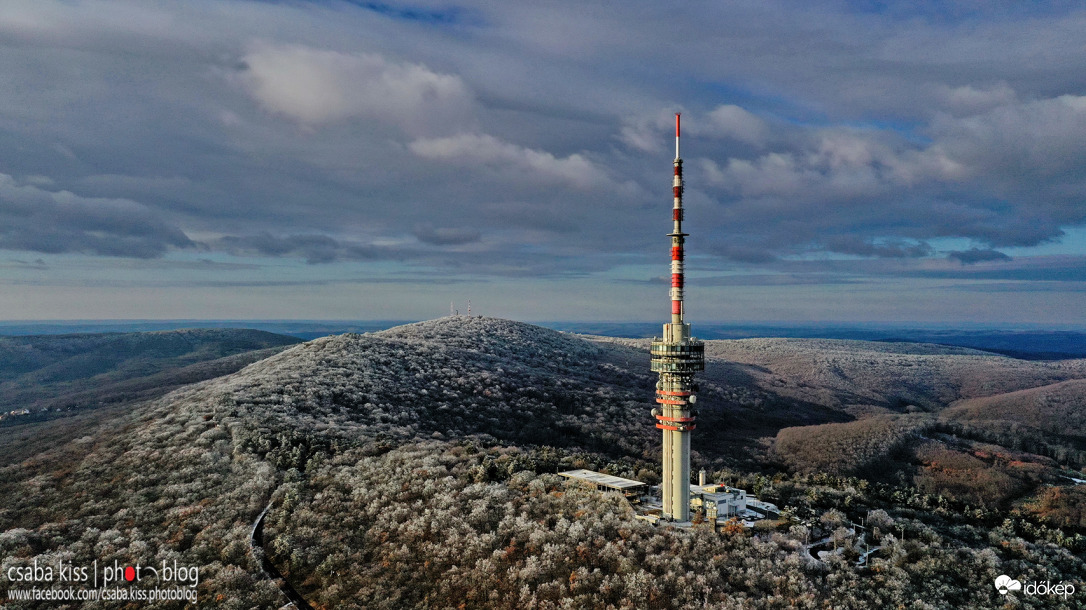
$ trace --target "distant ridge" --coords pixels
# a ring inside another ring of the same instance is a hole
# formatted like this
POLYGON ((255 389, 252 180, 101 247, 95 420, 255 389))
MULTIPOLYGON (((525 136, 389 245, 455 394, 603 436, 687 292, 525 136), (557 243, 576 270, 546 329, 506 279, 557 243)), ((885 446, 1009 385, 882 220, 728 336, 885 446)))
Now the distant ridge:
MULTIPOLYGON (((1004 329, 964 330, 911 328, 877 325, 856 326, 802 325, 763 325, 707 324, 698 324, 698 336, 703 339, 790 338, 843 339, 884 342, 928 343, 971 348, 1028 360, 1054 360, 1086 357, 1086 331, 1072 330, 1026 330, 1004 329)), ((557 322, 544 325, 561 330, 585 334, 631 337, 651 337, 660 332, 658 325, 643 323, 565 323, 557 322)))
POLYGON ((234 372, 243 366, 301 341, 297 338, 251 329, 191 329, 130 333, 83 333, 60 335, 0 336, 0 413, 15 409, 28 409, 34 414, 44 409, 52 411, 94 407, 151 398, 162 395, 175 387, 234 372))
POLYGON ((373 332, 413 322, 402 320, 324 321, 320 320, 74 320, 70 321, 0 321, 0 336, 33 335, 49 335, 83 333, 106 333, 144 332, 198 328, 211 329, 252 329, 309 340, 319 337, 350 332, 373 332))
MULTIPOLYGON (((698 336, 703 339, 784 338, 816 338, 895 342, 930 343, 978 349, 1029 360, 1053 360, 1086 357, 1086 330, 1068 329, 960 329, 908 327, 892 324, 860 324, 853 326, 812 323, 776 324, 698 323, 698 336)), ((403 320, 114 320, 87 321, 0 321, 0 336, 114 332, 141 332, 190 328, 250 328, 309 340, 334 334, 374 332, 412 323, 403 320)), ((535 323, 540 326, 567 332, 614 337, 647 338, 660 333, 658 323, 549 321, 535 323)))

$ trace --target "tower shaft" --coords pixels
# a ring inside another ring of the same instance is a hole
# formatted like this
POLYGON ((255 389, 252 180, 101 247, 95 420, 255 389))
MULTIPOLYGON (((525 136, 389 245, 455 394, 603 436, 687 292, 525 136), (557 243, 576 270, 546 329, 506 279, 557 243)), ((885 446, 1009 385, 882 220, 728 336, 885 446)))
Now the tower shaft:
POLYGON ((682 232, 683 211, 682 200, 683 189, 682 160, 679 153, 680 119, 676 113, 676 157, 674 161, 672 232, 667 235, 671 240, 671 322, 663 326, 662 338, 654 338, 651 349, 651 370, 660 374, 656 389, 656 401, 659 406, 652 410, 663 435, 662 493, 663 517, 678 521, 689 521, 690 449, 690 432, 695 428, 696 412, 692 406, 695 401, 693 379, 695 372, 704 370, 704 344, 691 336, 690 327, 684 320, 684 251, 686 234, 682 232))

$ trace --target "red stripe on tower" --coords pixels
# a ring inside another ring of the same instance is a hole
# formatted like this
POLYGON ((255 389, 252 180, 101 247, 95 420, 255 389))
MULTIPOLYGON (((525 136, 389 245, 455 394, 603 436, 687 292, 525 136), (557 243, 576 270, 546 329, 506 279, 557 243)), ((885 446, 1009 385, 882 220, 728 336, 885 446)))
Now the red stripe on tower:
POLYGON ((680 127, 680 113, 676 113, 676 159, 680 159, 679 149, 680 127))
POLYGON ((656 427, 663 430, 676 431, 691 431, 696 429, 696 425, 692 424, 686 425, 682 428, 657 423, 656 427))

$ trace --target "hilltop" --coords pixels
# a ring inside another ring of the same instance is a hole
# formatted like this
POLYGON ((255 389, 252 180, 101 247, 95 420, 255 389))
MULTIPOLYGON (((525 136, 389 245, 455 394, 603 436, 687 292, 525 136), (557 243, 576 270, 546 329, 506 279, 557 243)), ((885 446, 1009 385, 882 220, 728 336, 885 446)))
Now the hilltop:
POLYGON ((326 337, 285 349, 229 375, 186 386, 113 417, 80 437, 0 470, 0 555, 5 561, 54 560, 151 563, 166 559, 201 566, 201 596, 225 607, 271 607, 285 603, 248 548, 251 524, 267 505, 264 549, 273 565, 310 601, 336 607, 557 607, 562 604, 584 607, 776 607, 774 598, 805 607, 861 608, 922 600, 947 607, 986 607, 997 602, 989 584, 977 590, 970 579, 990 579, 1013 566, 1015 573, 1075 574, 1086 566, 1068 550, 1080 540, 1023 513, 1012 520, 1006 507, 941 504, 918 486, 940 484, 923 465, 898 460, 895 450, 938 462, 938 449, 968 452, 939 427, 951 401, 1000 395, 1082 379, 1083 362, 1028 363, 984 352, 922 345, 800 340, 711 341, 694 444, 694 467, 707 467, 715 479, 748 487, 803 515, 841 509, 903 527, 907 542, 883 557, 879 574, 862 573, 846 560, 814 565, 803 558, 803 532, 785 523, 752 536, 654 528, 637 520, 620 500, 565 484, 552 474, 559 469, 586 467, 653 482, 658 471, 659 439, 649 414, 653 385, 645 341, 581 337, 505 320, 460 316, 403 326, 372 334, 326 337), (888 456, 916 486, 889 487, 825 473, 854 474, 888 456), (788 458, 832 440, 846 455, 812 476, 788 458), (850 441, 871 449, 850 452, 850 441))

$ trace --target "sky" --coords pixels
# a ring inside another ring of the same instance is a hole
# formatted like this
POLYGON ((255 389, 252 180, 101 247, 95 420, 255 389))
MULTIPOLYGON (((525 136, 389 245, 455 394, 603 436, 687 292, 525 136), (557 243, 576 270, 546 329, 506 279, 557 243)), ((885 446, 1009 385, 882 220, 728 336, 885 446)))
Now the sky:
POLYGON ((0 319, 429 319, 458 310, 523 320, 662 321, 667 317, 674 112, 682 112, 687 244, 687 310, 690 321, 881 322, 1086 327, 1086 13, 1080 2, 914 1, 593 2, 157 0, 3 0, 0 11, 0 319))

